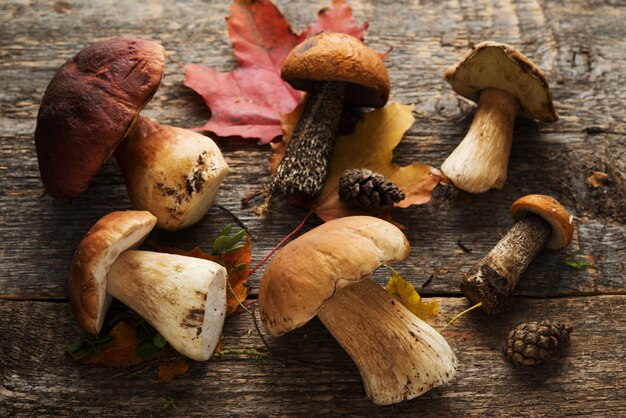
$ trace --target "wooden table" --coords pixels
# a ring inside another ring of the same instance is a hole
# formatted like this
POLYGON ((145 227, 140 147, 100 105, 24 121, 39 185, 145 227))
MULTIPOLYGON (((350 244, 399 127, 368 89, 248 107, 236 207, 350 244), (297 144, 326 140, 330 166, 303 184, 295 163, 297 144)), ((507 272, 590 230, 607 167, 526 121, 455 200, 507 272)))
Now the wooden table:
MULTIPOLYGON (((56 68, 89 43, 125 34, 158 40, 167 48, 169 60, 162 88, 143 113, 164 123, 187 127, 199 126, 210 116, 200 97, 182 85, 183 71, 176 63, 198 63, 228 70, 235 64, 223 21, 229 10, 228 1, 140 2, 105 0, 28 1, 6 0, 0 4, 0 258, 0 416, 29 415, 123 416, 174 415, 226 416, 315 415, 430 416, 553 415, 626 416, 626 235, 624 227, 626 216, 626 3, 622 1, 454 1, 352 1, 357 21, 370 20, 367 43, 379 50, 395 47, 387 60, 392 86, 392 100, 415 104, 415 122, 395 154, 400 163, 420 161, 439 166, 464 135, 473 116, 473 107, 453 93, 440 74, 463 55, 469 44, 489 39, 513 44, 534 60, 548 75, 561 119, 553 125, 518 120, 506 188, 475 196, 449 188, 438 187, 431 203, 397 212, 396 219, 406 226, 412 249, 410 259, 396 267, 424 296, 437 298, 442 310, 438 324, 470 305, 458 290, 459 277, 479 260, 512 224, 507 209, 516 198, 531 192, 555 196, 575 215, 576 229, 572 245, 564 252, 539 255, 519 284, 510 312, 493 317, 474 311, 443 333, 461 360, 456 380, 417 399, 390 407, 376 407, 366 398, 357 368, 317 320, 282 338, 269 338, 272 353, 260 362, 252 356, 226 356, 191 365, 189 372, 168 384, 156 383, 156 366, 123 370, 79 364, 64 355, 64 347, 82 335, 69 309, 65 292, 69 261, 81 237, 98 218, 111 211, 130 207, 117 164, 109 162, 85 194, 70 207, 42 195, 33 138, 38 104, 56 68), (576 328, 568 350, 541 368, 518 368, 505 361, 500 352, 508 330, 520 322, 547 318, 569 322, 576 328), (584 182, 594 169, 609 174, 607 185, 594 189, 584 182), (583 260, 592 266, 578 270, 566 266, 566 260, 583 260), (179 409, 161 410, 167 399, 173 399, 179 409)), ((158 235, 185 248, 204 243, 227 223, 243 224, 252 234, 254 264, 302 220, 305 212, 286 206, 262 219, 240 204, 240 199, 267 181, 269 147, 245 141, 218 141, 232 169, 215 204, 200 224, 183 233, 158 235)), ((262 346, 248 315, 237 315, 226 322, 224 348, 253 348, 262 346)), ((277 2, 295 27, 302 29, 326 2, 277 2)), ((256 298, 259 274, 250 278, 251 300, 256 298)), ((388 273, 379 270, 373 278, 383 285, 388 273)))

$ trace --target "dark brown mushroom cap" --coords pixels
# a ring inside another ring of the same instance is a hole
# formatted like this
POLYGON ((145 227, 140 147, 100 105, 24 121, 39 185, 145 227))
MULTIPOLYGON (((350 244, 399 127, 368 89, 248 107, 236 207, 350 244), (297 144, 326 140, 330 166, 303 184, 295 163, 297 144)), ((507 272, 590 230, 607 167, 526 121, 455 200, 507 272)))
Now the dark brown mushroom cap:
POLYGON ((572 216, 567 211, 557 200, 549 196, 537 194, 532 194, 520 198, 513 203, 511 209, 511 213, 515 220, 519 220, 525 217, 533 214, 539 216, 545 220, 550 224, 552 231, 548 241, 544 247, 550 250, 559 250, 567 247, 571 241, 573 234, 572 216))
POLYGON ((111 266, 122 252, 139 246, 155 226, 157 219, 148 211, 116 211, 108 214, 101 218, 87 233, 78 246, 71 264, 68 290, 70 305, 76 319, 82 328, 90 333, 95 334, 100 332, 111 298, 106 292, 107 276, 111 266))
POLYGON ((288 55, 282 68, 281 77, 298 90, 311 91, 315 81, 342 81, 347 83, 345 102, 349 105, 363 107, 382 107, 388 102, 390 86, 386 68, 380 55, 357 39, 349 35, 331 32, 323 32, 310 37, 295 47, 288 55))
POLYGON ((86 47, 59 69, 47 87, 39 109, 35 138, 41 176, 46 190, 55 199, 70 202, 83 192, 108 158, 122 140, 140 111, 156 92, 162 79, 165 59, 164 48, 156 42, 130 38, 116 38, 86 47))
POLYGON ((459 63, 447 69, 444 73, 445 78, 457 93, 473 101, 478 102, 481 90, 488 88, 496 88, 507 92, 518 98, 523 109, 522 114, 544 122, 552 122, 557 120, 558 116, 554 108, 551 94, 546 77, 534 63, 521 53, 509 45, 486 41, 474 46, 459 63))

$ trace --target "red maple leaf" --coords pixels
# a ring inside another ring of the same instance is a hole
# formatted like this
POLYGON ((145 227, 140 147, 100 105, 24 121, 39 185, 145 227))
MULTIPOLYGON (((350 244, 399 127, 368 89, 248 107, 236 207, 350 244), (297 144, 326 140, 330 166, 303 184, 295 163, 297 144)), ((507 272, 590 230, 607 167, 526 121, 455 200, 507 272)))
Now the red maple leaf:
POLYGON ((270 0, 234 0, 227 21, 228 32, 238 64, 231 72, 219 72, 212 68, 196 64, 185 66, 185 84, 201 95, 212 112, 211 120, 197 130, 212 132, 221 137, 236 136, 247 138, 258 138, 261 143, 267 143, 282 134, 279 114, 290 113, 301 100, 302 94, 280 78, 280 70, 287 55, 293 47, 309 36, 324 30, 347 33, 362 40, 369 24, 356 25, 351 8, 342 0, 334 0, 331 6, 319 11, 316 21, 310 25, 299 35, 294 32, 286 19, 270 0))

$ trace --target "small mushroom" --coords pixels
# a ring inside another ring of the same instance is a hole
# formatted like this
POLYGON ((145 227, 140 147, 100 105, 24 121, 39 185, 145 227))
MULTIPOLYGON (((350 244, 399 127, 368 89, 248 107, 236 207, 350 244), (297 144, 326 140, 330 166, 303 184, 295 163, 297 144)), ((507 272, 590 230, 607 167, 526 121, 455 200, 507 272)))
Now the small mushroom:
POLYGON ((443 173, 459 188, 474 193, 481 193, 493 188, 502 189, 506 181, 508 164, 512 143, 514 124, 517 114, 537 119, 543 122, 555 122, 558 118, 552 102, 552 98, 546 77, 529 59, 509 45, 487 41, 474 46, 460 62, 445 71, 444 76, 458 94, 478 103, 473 121, 468 132, 463 140, 444 162, 441 168, 443 173))
POLYGON ((278 195, 288 196, 300 193, 315 197, 321 192, 328 173, 328 164, 344 106, 363 107, 381 107, 386 104, 389 94, 389 81, 385 66, 379 54, 367 47, 359 40, 349 35, 330 32, 323 32, 309 38, 294 48, 287 57, 282 69, 281 76, 295 88, 308 92, 303 112, 293 132, 286 151, 273 176, 269 187, 270 197, 278 195))
POLYGON ((104 216, 90 229, 78 246, 71 264, 69 283, 69 297, 72 310, 81 327, 91 334, 99 333, 112 297, 117 298, 136 312, 155 328, 177 351, 195 360, 207 360, 213 352, 220 338, 226 313, 226 286, 227 274, 225 268, 218 264, 207 260, 177 255, 135 250, 155 226, 157 219, 147 211, 117 211, 104 216))
POLYGON ((262 277, 259 293, 260 314, 265 329, 275 337, 302 326, 316 315, 355 362, 360 371, 367 394, 375 404, 386 405, 414 398, 450 380, 455 375, 456 357, 443 337, 392 297, 381 287, 366 278, 383 263, 402 260, 409 255, 409 244, 403 233, 395 226, 378 218, 363 216, 355 216, 329 221, 289 243, 271 260, 262 277))
POLYGON ((461 280, 461 290, 468 299, 474 303, 482 302, 481 308, 486 312, 492 314, 505 310, 510 299, 511 294, 523 273, 538 253, 544 248, 555 251, 565 248, 569 245, 573 235, 572 218, 561 204, 550 196, 540 195, 527 195, 514 202, 511 208, 512 215, 517 222, 478 265, 469 271, 461 280))
POLYGON ((212 204, 220 184, 228 172, 228 166, 214 142, 209 138, 189 130, 163 126, 138 115, 158 89, 162 79, 165 60, 165 49, 156 42, 132 38, 116 38, 86 47, 59 69, 48 86, 39 109, 35 138, 41 177, 47 192, 58 201, 71 202, 83 192, 108 158, 124 140, 134 144, 125 144, 115 154, 125 177, 130 200, 136 208, 148 210, 157 216, 159 227, 171 230, 184 228, 200 220, 212 204))

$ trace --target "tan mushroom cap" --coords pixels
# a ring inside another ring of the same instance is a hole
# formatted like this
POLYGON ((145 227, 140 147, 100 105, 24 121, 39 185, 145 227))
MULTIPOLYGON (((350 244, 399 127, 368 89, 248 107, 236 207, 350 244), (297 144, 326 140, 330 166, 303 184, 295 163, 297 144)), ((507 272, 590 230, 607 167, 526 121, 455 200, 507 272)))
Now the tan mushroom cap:
POLYGON ((512 204, 511 213, 516 221, 533 214, 539 216, 545 220, 551 225, 552 231, 549 239, 544 248, 556 251, 567 247, 571 241, 573 234, 572 216, 567 211, 557 200, 549 196, 537 194, 527 195, 517 200, 512 204))
POLYGON ((326 302, 332 297, 335 291, 364 279, 384 263, 402 260, 409 255, 410 247, 405 235, 395 226, 378 218, 363 216, 355 216, 332 220, 310 231, 286 245, 271 261, 265 271, 261 281, 259 293, 259 305, 263 326, 273 335, 278 336, 303 325, 315 316, 326 302))
POLYGON ((68 289, 71 308, 80 326, 88 332, 95 334, 101 330, 105 314, 111 301, 111 297, 106 292, 106 278, 111 266, 122 252, 139 246, 154 227, 157 221, 156 217, 146 211, 118 211, 107 214, 96 223, 87 233, 80 243, 74 255, 71 265, 68 289))
POLYGON ((162 79, 165 59, 164 47, 155 42, 133 38, 116 38, 86 47, 62 66, 57 72, 46 89, 38 113, 35 139, 41 177, 47 192, 56 199, 68 202, 73 200, 84 191, 101 167, 125 136, 139 112, 157 91, 162 79))
POLYGON ((511 46, 491 41, 487 41, 475 45, 460 62, 449 68, 444 73, 444 77, 457 93, 473 101, 478 102, 481 90, 488 88, 496 88, 507 92, 518 98, 523 109, 523 114, 544 122, 552 122, 557 120, 558 116, 554 108, 551 94, 546 77, 534 63, 521 53, 511 46))
POLYGON ((390 85, 386 68, 380 55, 372 49, 366 46, 359 40, 349 35, 331 32, 323 32, 310 37, 294 48, 287 57, 282 68, 281 77, 298 90, 311 91, 314 81, 342 81, 347 83, 345 102, 350 105, 364 107, 382 107, 387 103, 390 89, 390 85))

